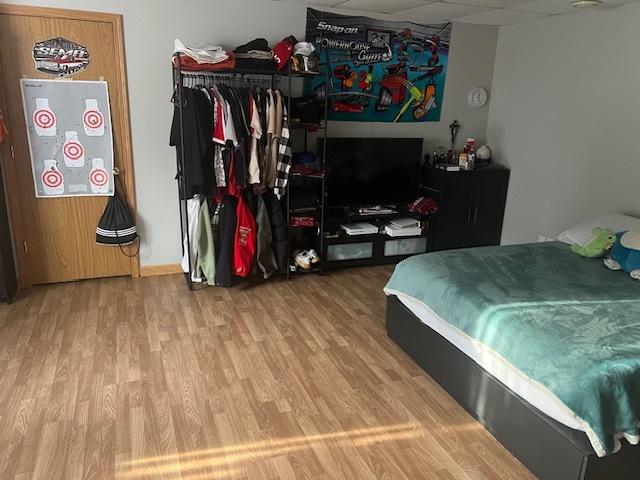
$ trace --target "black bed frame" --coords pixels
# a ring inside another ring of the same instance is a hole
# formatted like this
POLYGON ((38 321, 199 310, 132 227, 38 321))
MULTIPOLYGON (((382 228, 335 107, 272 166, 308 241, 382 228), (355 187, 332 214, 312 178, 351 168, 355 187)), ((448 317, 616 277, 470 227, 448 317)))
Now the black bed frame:
POLYGON ((386 326, 388 335, 462 406, 490 432, 537 477, 547 480, 640 479, 640 446, 632 446, 622 439, 623 447, 618 453, 603 457, 597 457, 585 433, 569 428, 546 415, 513 392, 443 337, 422 322, 394 296, 387 296, 386 326))

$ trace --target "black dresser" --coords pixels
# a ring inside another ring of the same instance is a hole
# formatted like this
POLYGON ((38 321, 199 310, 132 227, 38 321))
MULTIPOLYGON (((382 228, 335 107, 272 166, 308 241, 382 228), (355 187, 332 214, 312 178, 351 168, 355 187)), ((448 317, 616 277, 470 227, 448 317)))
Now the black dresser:
POLYGON ((485 168, 469 171, 447 171, 435 168, 429 170, 424 179, 423 195, 434 198, 438 201, 440 208, 434 222, 429 250, 440 250, 479 246, 497 245, 500 243, 510 170, 495 163, 485 168))

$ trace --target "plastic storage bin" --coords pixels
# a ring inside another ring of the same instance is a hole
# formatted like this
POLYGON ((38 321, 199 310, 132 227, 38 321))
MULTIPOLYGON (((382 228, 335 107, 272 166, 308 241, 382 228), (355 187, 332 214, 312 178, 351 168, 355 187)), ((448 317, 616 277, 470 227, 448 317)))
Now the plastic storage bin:
POLYGON ((385 241, 384 250, 384 256, 412 255, 426 252, 427 246, 427 240, 426 236, 421 238, 415 238, 391 240, 385 241))
POLYGON ((373 242, 364 242, 360 243, 338 244, 328 246, 327 251, 327 261, 344 261, 348 260, 372 258, 373 256, 373 242))

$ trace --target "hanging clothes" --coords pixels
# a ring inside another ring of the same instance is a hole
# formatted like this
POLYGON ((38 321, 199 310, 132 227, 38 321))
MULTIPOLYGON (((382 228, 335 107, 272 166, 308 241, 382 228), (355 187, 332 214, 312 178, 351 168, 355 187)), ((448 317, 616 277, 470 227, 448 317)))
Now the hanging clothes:
POLYGON ((191 263, 186 253, 181 262, 184 272, 191 272, 191 280, 226 287, 232 286, 237 280, 256 272, 266 279, 278 272, 286 272, 288 265, 287 249, 288 233, 285 214, 280 200, 286 191, 291 163, 291 143, 285 99, 281 91, 277 89, 231 87, 221 82, 205 87, 183 88, 182 129, 180 123, 180 106, 176 105, 171 131, 170 144, 184 151, 184 186, 186 195, 186 219, 190 242, 183 238, 185 251, 191 250, 191 263))
POLYGON ((273 252, 275 256, 279 271, 283 273, 286 272, 288 264, 287 249, 287 242, 288 238, 286 218, 280 202, 273 194, 269 193, 264 195, 264 199, 268 210, 271 225, 273 252))
POLYGON ((261 150, 264 152, 268 143, 268 137, 267 133, 268 125, 268 109, 267 100, 268 98, 266 90, 259 88, 254 91, 254 96, 258 110, 261 125, 262 125, 263 134, 260 140, 261 150))
POLYGON ((277 163, 278 159, 279 143, 282 130, 283 109, 282 96, 278 90, 275 91, 269 90, 270 94, 271 108, 269 115, 269 128, 268 126, 269 141, 265 168, 266 170, 263 183, 266 187, 271 188, 275 186, 277 163))
POLYGON ((274 193, 279 200, 285 194, 291 167, 292 159, 291 141, 288 121, 288 117, 286 108, 283 101, 282 107, 283 111, 282 129, 279 144, 278 158, 276 170, 276 177, 274 189, 274 193))
POLYGON ((198 253, 198 231, 200 218, 199 214, 201 197, 197 195, 192 198, 186 200, 187 223, 188 235, 188 241, 186 233, 183 239, 183 249, 184 253, 181 262, 182 270, 186 273, 191 272, 191 280, 195 282, 199 282, 203 280, 198 273, 198 261, 197 257, 198 253), (191 255, 188 254, 190 250, 191 255), (189 263, 189 256, 191 261, 189 263))
POLYGON ((276 130, 276 103, 274 93, 272 89, 268 89, 266 92, 266 138, 266 144, 264 148, 264 154, 263 163, 260 167, 261 179, 261 184, 266 187, 268 185, 269 165, 271 162, 271 146, 276 130))
POLYGON ((189 243, 187 243, 187 235, 183 239, 183 247, 184 253, 181 262, 182 270, 186 273, 191 272, 191 277, 192 281, 200 283, 205 281, 210 285, 214 285, 215 269, 215 252, 214 238, 211 226, 208 204, 206 198, 202 195, 197 195, 186 201, 187 222, 187 226, 189 234, 189 243), (192 262, 189 264, 189 255, 192 262), (187 249, 190 248, 190 255, 187 249))
POLYGON ((260 184, 260 168, 259 151, 258 146, 263 133, 257 104, 252 94, 250 98, 250 115, 251 121, 250 125, 251 129, 251 139, 248 174, 248 180, 249 184, 260 184))
POLYGON ((246 153, 249 137, 249 128, 243 106, 239 95, 234 89, 224 86, 219 86, 219 91, 226 102, 229 116, 225 125, 226 147, 233 150, 232 157, 234 164, 236 179, 236 185, 240 188, 244 188, 247 183, 247 157, 246 153))
POLYGON ((183 180, 185 187, 185 198, 190 198, 199 193, 206 194, 211 192, 214 185, 213 180, 213 144, 210 134, 210 129, 213 122, 213 116, 210 101, 202 91, 193 89, 185 88, 183 94, 182 118, 183 122, 181 136, 180 127, 180 107, 175 105, 170 137, 170 145, 175 146, 178 158, 178 164, 180 164, 180 158, 181 146, 184 150, 184 158, 185 170, 183 180))
POLYGON ((215 285, 215 253, 214 238, 211 223, 209 208, 206 198, 203 199, 199 209, 199 221, 197 227, 197 270, 203 274, 206 280, 209 285, 215 285))
POLYGON ((256 251, 256 263, 264 279, 270 278, 278 269, 278 264, 274 255, 272 246, 273 242, 273 235, 268 210, 264 200, 263 195, 259 194, 256 199, 256 222, 257 228, 256 251))
POLYGON ((237 196, 236 227, 234 243, 234 274, 241 277, 246 277, 251 272, 256 248, 256 224, 254 215, 249 209, 242 195, 237 196))
POLYGON ((217 188, 225 187, 227 183, 224 164, 223 153, 226 146, 225 124, 227 116, 227 112, 225 100, 220 94, 214 85, 209 90, 213 111, 212 140, 214 144, 214 172, 217 188))
POLYGON ((216 222, 218 231, 215 272, 215 283, 220 286, 227 287, 232 286, 233 280, 233 255, 234 241, 236 229, 236 211, 237 203, 235 198, 230 195, 224 197, 223 202, 218 212, 218 218, 216 222))

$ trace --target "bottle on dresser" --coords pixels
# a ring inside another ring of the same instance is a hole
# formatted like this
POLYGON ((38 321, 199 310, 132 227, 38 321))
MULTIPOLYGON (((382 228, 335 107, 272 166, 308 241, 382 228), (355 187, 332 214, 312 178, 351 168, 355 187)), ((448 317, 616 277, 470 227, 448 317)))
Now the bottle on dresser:
POLYGON ((458 160, 459 166, 461 170, 472 170, 474 166, 475 162, 475 140, 472 138, 467 138, 466 142, 461 153, 459 155, 458 160))

